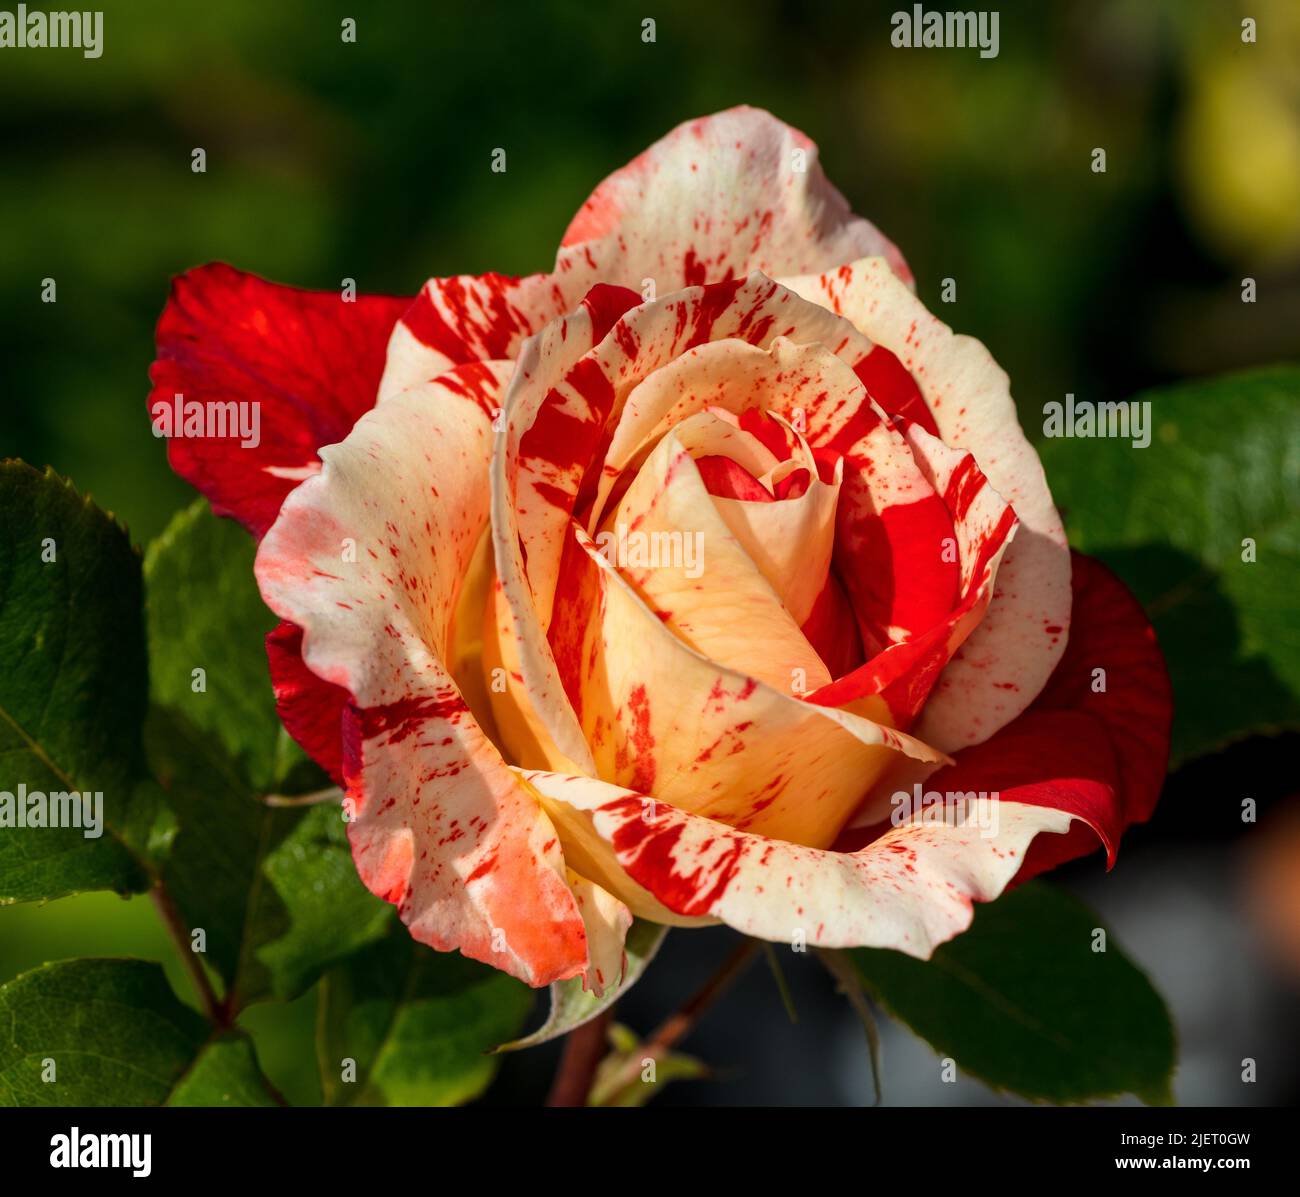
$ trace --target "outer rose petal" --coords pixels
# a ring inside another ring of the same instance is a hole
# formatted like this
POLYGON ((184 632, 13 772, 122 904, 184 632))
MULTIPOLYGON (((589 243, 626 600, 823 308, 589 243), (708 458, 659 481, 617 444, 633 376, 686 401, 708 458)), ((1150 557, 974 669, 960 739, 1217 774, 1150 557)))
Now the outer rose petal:
MULTIPOLYGON (((279 717, 290 734, 337 783, 342 781, 341 737, 342 717, 348 698, 346 691, 317 677, 302 661, 302 630, 285 621, 267 636, 268 661, 279 717)), ((448 645, 445 663, 475 716, 491 734, 491 708, 485 696, 481 664, 482 644, 481 616, 491 575, 489 539, 485 535, 466 578, 462 582, 453 642, 448 645), (472 614, 458 609, 471 607, 472 614)), ((495 411, 503 377, 511 368, 509 363, 477 362, 452 368, 438 380, 441 388, 476 404, 489 416, 495 411)))
POLYGON ((776 942, 791 942, 801 930, 810 944, 826 947, 864 946, 896 949, 921 959, 970 925, 973 901, 988 901, 998 896, 1015 874, 1035 834, 1065 831, 1070 816, 1062 811, 1003 802, 998 807, 998 834, 983 838, 978 827, 914 822, 893 829, 855 853, 806 848, 734 829, 599 780, 542 772, 524 774, 550 806, 565 805, 586 816, 590 832, 634 882, 682 917, 715 917, 745 934, 776 942))
POLYGON ((894 277, 883 259, 868 259, 826 274, 781 280, 792 290, 845 316, 870 339, 894 354, 915 379, 945 444, 970 450, 994 487, 1014 508, 1023 526, 1002 565, 992 603, 983 621, 945 670, 918 725, 917 733, 947 751, 981 741, 1022 712, 1039 692, 1062 654, 1070 617, 1069 559, 1063 527, 1054 506, 1037 455, 1021 431, 1006 376, 978 340, 953 334, 894 277))
MULTIPOLYGON (((1107 849, 1108 863, 1113 865, 1121 831, 1151 817, 1163 786, 1168 759, 1174 700, 1167 669, 1152 629, 1140 605, 1118 578, 1093 558, 1075 552, 1072 579, 1075 615, 1067 651, 1041 694, 1023 718, 1066 711, 1086 725, 1071 732, 1080 742, 1096 744, 1103 736, 1110 751, 1098 754, 1114 761, 1114 789, 1103 818, 1088 821, 1107 849), (1094 669, 1105 669, 1106 690, 1094 691, 1094 669)), ((1095 850, 1095 839, 1077 823, 1067 837, 1043 837, 1030 853, 1021 877, 1030 876, 1095 850)))
POLYGON ((302 629, 283 620, 266 638, 269 668, 279 716, 286 730, 337 784, 342 782, 342 721, 348 698, 347 690, 323 680, 307 668, 302 658, 302 629))
POLYGON ((430 279, 402 313, 387 346, 387 359, 378 393, 382 401, 410 387, 431 380, 455 366, 481 360, 514 359, 525 338, 575 306, 587 288, 561 287, 552 275, 536 274, 518 278, 492 273, 480 276, 456 276, 430 279))
POLYGON ((286 495, 304 478, 320 470, 318 447, 341 440, 363 412, 374 406, 389 333, 409 299, 362 295, 347 303, 338 292, 315 292, 274 284, 218 263, 189 271, 174 280, 170 298, 157 326, 157 359, 149 372, 154 385, 149 400, 151 416, 162 406, 176 413, 176 395, 184 395, 185 403, 258 404, 261 438, 256 446, 243 447, 239 437, 172 437, 167 446, 172 469, 207 496, 218 515, 232 516, 259 538, 274 520, 286 495))
POLYGON ((827 180, 818 161, 818 149, 805 135, 763 110, 741 106, 680 125, 602 183, 588 199, 565 233, 557 274, 572 260, 572 272, 640 289, 643 279, 654 278, 660 293, 762 271, 768 275, 813 273, 866 256, 883 255, 906 282, 912 278, 898 250, 870 223, 853 215, 843 196, 827 180))
POLYGON ((343 771, 354 813, 349 830, 359 873, 371 891, 395 903, 415 938, 442 950, 454 948, 538 985, 584 973, 588 963, 588 941, 581 912, 568 885, 558 841, 549 821, 473 719, 444 662, 457 594, 478 546, 487 516, 486 474, 492 434, 488 418, 455 377, 392 398, 365 416, 344 442, 323 451, 324 469, 293 492, 259 550, 256 573, 268 606, 303 629, 303 658, 309 670, 351 696, 344 714, 343 771))
POLYGON ((1096 559, 1077 552, 1072 554, 1075 620, 1066 652, 1031 711, 1077 710, 1102 724, 1114 746, 1123 790, 1124 824, 1149 820, 1163 787, 1168 759, 1173 709, 1172 690, 1165 662, 1145 612, 1121 580, 1096 559), (1104 668, 1107 688, 1097 691, 1095 669, 1104 668))
MULTIPOLYGON (((1060 809, 1076 819, 1068 834, 1044 836, 1033 844, 1019 876, 1021 880, 1096 849, 1099 839, 1113 865, 1123 830, 1150 817, 1163 784, 1172 716, 1172 694, 1164 662, 1152 630, 1138 603, 1115 576, 1093 559, 1075 553, 1073 575, 1076 615, 1068 647, 1055 673, 1031 708, 987 741, 959 752, 952 765, 927 775, 924 788, 941 792, 998 791, 1003 801, 1060 809), (1105 690, 1093 691, 1095 668, 1105 670, 1105 690)), ((878 793, 856 824, 864 826, 883 817, 887 809, 878 793)), ((843 836, 836 847, 855 846, 872 831, 860 831, 843 836)))

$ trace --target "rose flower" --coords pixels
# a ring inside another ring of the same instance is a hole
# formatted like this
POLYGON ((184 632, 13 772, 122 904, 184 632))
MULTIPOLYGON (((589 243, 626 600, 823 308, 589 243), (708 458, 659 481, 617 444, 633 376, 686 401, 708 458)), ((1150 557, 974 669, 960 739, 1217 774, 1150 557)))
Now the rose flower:
POLYGON ((432 278, 414 300, 296 291, 214 264, 179 277, 159 326, 151 404, 259 404, 260 440, 173 435, 171 465, 261 541, 255 573, 265 600, 283 622, 267 641, 271 676, 284 726, 345 789, 355 863, 366 886, 392 903, 417 941, 486 961, 536 986, 578 976, 596 990, 618 982, 632 916, 681 927, 723 922, 752 937, 814 945, 891 947, 924 958, 1009 884, 1103 845, 1112 862, 1124 827, 1150 816, 1164 776, 1171 709, 1164 663, 1138 604, 1105 568, 1070 552, 1037 455, 1021 431, 1006 377, 980 342, 954 334, 919 303, 900 252, 827 183, 810 140, 766 113, 742 107, 681 126, 598 187, 569 226, 549 274, 432 278), (953 816, 973 797, 992 819, 953 816))

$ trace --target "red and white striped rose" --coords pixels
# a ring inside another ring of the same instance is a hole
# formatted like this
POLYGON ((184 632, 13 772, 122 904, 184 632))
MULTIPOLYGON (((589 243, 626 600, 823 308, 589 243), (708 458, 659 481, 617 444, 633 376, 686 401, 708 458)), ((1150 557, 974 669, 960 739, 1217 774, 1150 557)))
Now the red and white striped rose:
POLYGON ((1163 662, 1139 606, 1104 568, 1070 552, 1037 456, 1020 429, 1006 376, 979 342, 954 334, 918 302, 902 255, 830 186, 806 137, 763 112, 743 107, 681 126, 599 186, 570 225, 550 273, 433 278, 414 300, 301 292, 214 265, 180 277, 159 326, 152 403, 230 399, 261 404, 261 444, 177 436, 168 446, 173 467, 261 539, 256 578, 281 623, 267 647, 284 725, 348 791, 355 862, 368 888, 394 903, 416 940, 487 961, 535 985, 578 976, 598 989, 617 981, 632 915, 681 926, 720 921, 765 940, 888 947, 925 957, 1011 882, 1102 845, 1113 859, 1122 829, 1149 816, 1163 779, 1171 704, 1163 662), (891 795, 920 781, 931 792, 999 794, 997 833, 953 820, 891 820, 891 795), (649 560, 607 549, 629 530, 658 545, 700 544, 700 560, 649 560))

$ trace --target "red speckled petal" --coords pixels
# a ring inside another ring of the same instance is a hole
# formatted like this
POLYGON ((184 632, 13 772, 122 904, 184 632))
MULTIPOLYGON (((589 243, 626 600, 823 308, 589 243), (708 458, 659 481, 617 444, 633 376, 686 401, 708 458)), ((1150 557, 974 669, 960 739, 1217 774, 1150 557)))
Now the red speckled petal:
POLYGON ((568 883, 557 835, 529 791, 520 785, 471 714, 445 663, 458 589, 471 564, 488 516, 487 473, 493 430, 483 409, 454 377, 395 395, 363 418, 343 443, 323 450, 323 470, 292 493, 259 550, 256 571, 264 598, 274 611, 303 630, 302 659, 313 674, 350 695, 343 717, 343 773, 353 812, 349 830, 358 871, 370 890, 394 903, 415 939, 443 950, 456 949, 537 985, 578 975, 588 967, 588 944, 582 916, 568 883))
POLYGON ((518 278, 492 273, 480 276, 455 276, 430 279, 413 301, 406 305, 387 345, 387 359, 379 392, 381 400, 441 375, 451 368, 481 360, 513 359, 528 336, 577 305, 586 288, 575 285, 562 288, 550 274, 536 274, 518 278))
MULTIPOLYGON (((835 561, 866 639, 876 649, 931 627, 950 612, 958 597, 958 566, 943 556, 943 541, 954 534, 946 508, 916 463, 904 439, 870 397, 853 368, 878 351, 853 328, 824 309, 784 303, 785 291, 776 291, 770 308, 782 311, 777 323, 763 315, 758 344, 735 338, 718 340, 693 348, 649 374, 630 391, 622 407, 606 455, 592 518, 598 517, 621 476, 665 430, 706 407, 722 408, 743 417, 759 411, 773 412, 800 429, 816 460, 832 470, 844 462, 835 538, 835 561), (786 331, 765 344, 762 338, 778 326, 786 331)), ((648 304, 621 321, 627 343, 638 345, 653 321, 648 304)), ((808 574, 814 601, 820 594, 826 573, 808 574)))
MULTIPOLYGON (((779 413, 796 424, 808 421, 808 439, 855 441, 866 392, 849 368, 871 353, 871 343, 847 321, 756 273, 745 279, 688 289, 615 315, 616 307, 605 299, 595 306, 609 321, 606 335, 596 343, 601 322, 589 313, 596 291, 576 314, 551 324, 526 345, 505 400, 506 424, 493 463, 493 529, 499 585, 495 632, 514 707, 516 687, 537 717, 526 738, 507 741, 521 763, 558 769, 566 759, 580 772, 591 772, 594 764, 580 725, 566 701, 546 638, 572 511, 585 508, 580 481, 604 455, 587 527, 593 528, 620 472, 664 428, 711 403, 734 412, 780 400, 779 413), (848 387, 857 403, 816 401, 831 368, 841 371, 836 394, 848 387), (597 422, 603 414, 614 435, 604 447, 597 422), (657 373, 677 380, 664 388, 654 381, 657 373), (633 410, 633 398, 648 384, 645 400, 633 410), (772 389, 774 364, 780 387, 772 389), (698 350, 690 366, 680 364, 698 350)), ((621 297, 630 292, 603 288, 621 297)))
POLYGON ((552 766, 568 761, 581 770, 592 768, 591 757, 565 697, 545 635, 564 536, 579 489, 595 452, 608 415, 609 391, 584 364, 591 348, 602 340, 618 317, 638 300, 634 293, 620 288, 598 287, 570 314, 551 323, 525 344, 503 404, 504 418, 491 463, 491 531, 497 580, 485 630, 486 665, 501 670, 507 689, 491 693, 504 741, 517 762, 552 766))
MULTIPOLYGON (((915 425, 905 430, 909 457, 919 466, 933 492, 940 497, 947 515, 951 549, 958 564, 959 599, 940 619, 923 631, 888 646, 857 669, 811 695, 811 700, 843 707, 867 695, 881 695, 887 703, 895 726, 910 728, 949 661, 980 624, 989 607, 999 569, 1018 529, 1015 513, 988 484, 970 453, 950 448, 915 425)), ((931 541, 927 550, 938 560, 942 545, 931 541)))
POLYGON ((566 230, 556 274, 577 274, 640 289, 644 279, 653 279, 660 294, 687 286, 744 276, 752 272, 795 274, 823 271, 864 256, 883 255, 904 280, 912 279, 899 251, 870 223, 853 215, 843 196, 827 181, 819 163, 817 147, 802 133, 761 109, 738 107, 680 125, 598 186, 566 230))
POLYGON ((531 772, 524 775, 552 809, 564 804, 583 819, 587 840, 606 846, 606 869, 622 868, 633 883, 629 900, 646 891, 680 917, 718 919, 745 934, 775 942, 799 942, 828 948, 862 946, 895 949, 921 959, 970 925, 973 902, 994 900, 1014 877, 1033 838, 1041 832, 1064 832, 1071 817, 1063 811, 1005 802, 996 804, 996 832, 941 822, 912 822, 893 828, 856 853, 807 848, 739 830, 602 781, 562 774, 531 772))
MULTIPOLYGON (((219 263, 179 275, 156 329, 157 358, 152 367, 149 408, 155 429, 181 426, 197 404, 241 404, 251 430, 252 403, 257 405, 256 436, 172 436, 167 445, 170 466, 208 498, 216 514, 233 517, 259 538, 272 523, 286 495, 304 478, 319 471, 318 447, 342 440, 363 412, 375 405, 389 333, 410 299, 363 295, 347 303, 339 292, 313 292, 275 284, 219 263)), ((210 423, 200 430, 219 431, 210 423)))
POLYGON ((626 964, 625 939, 633 917, 628 907, 614 895, 570 869, 567 874, 570 887, 584 923, 589 951, 590 964, 583 977, 584 988, 600 996, 607 988, 618 985, 622 980, 626 964))
POLYGON ((1066 652, 1031 711, 1079 711, 1102 725, 1114 746, 1123 792, 1124 824, 1145 822, 1152 814, 1164 782, 1168 759, 1173 709, 1172 691, 1165 662, 1152 628, 1140 604, 1117 577, 1096 559, 1074 552, 1072 583, 1075 618, 1066 652), (1097 670, 1105 670, 1103 685, 1097 670))
POLYGON ((634 310, 616 326, 613 345, 603 345, 602 371, 616 382, 621 401, 614 404, 616 416, 589 526, 599 517, 621 474, 668 428, 708 406, 740 414, 753 411, 771 411, 804 431, 814 449, 847 426, 852 428, 857 410, 870 400, 849 367, 870 352, 870 343, 845 322, 825 309, 804 302, 764 277, 756 274, 728 301, 723 288, 686 291, 634 310), (676 335, 693 308, 705 301, 725 304, 699 343, 682 343, 676 335))
MULTIPOLYGON (((917 727, 918 733, 947 751, 982 741, 1025 709, 1042 688, 1064 650, 1070 615, 1069 558, 1062 523, 1053 505, 1039 459, 1021 431, 1006 376, 979 341, 957 335, 927 311, 881 259, 869 259, 824 274, 782 280, 788 287, 848 318, 868 338, 894 355, 915 381, 943 442, 970 451, 995 489, 1014 507, 1022 527, 1001 568, 988 614, 943 673, 917 727)), ((902 389, 878 363, 859 372, 885 380, 876 400, 887 405, 902 389)))

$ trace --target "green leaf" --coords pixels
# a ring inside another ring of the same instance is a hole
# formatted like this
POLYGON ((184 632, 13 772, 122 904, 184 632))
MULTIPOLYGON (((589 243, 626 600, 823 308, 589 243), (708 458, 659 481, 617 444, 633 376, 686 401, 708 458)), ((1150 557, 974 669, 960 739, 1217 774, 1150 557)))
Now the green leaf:
POLYGON ((358 879, 347 839, 338 790, 316 805, 286 807, 269 805, 252 792, 224 752, 179 716, 155 710, 146 729, 150 755, 173 805, 180 827, 161 874, 189 928, 202 930, 206 938, 206 961, 224 981, 232 1011, 268 997, 285 1000, 298 996, 329 966, 383 933, 392 908, 369 893, 358 879))
POLYGON ((265 638, 278 622, 259 596, 253 572, 256 547, 251 537, 234 522, 214 517, 203 499, 176 515, 163 535, 150 545, 145 561, 151 695, 154 703, 184 715, 191 724, 223 747, 253 789, 266 793, 278 787, 285 776, 287 752, 299 753, 279 723, 268 671, 265 638))
POLYGON ((150 1106, 166 1104, 263 1105, 270 1099, 250 1043, 235 1031, 210 1039, 210 1024, 175 997, 159 964, 134 959, 79 959, 48 964, 17 977, 0 988, 0 1106, 150 1106))
POLYGON ((1105 560, 1130 585, 1151 616, 1169 665, 1175 693, 1173 757, 1177 763, 1254 732, 1300 726, 1300 622, 1295 619, 1295 597, 1300 591, 1300 366, 1278 366, 1149 392, 1137 398, 1151 403, 1152 442, 1144 449, 1120 439, 1049 439, 1038 446, 1072 545, 1105 560), (1243 561, 1245 539, 1254 541, 1256 561, 1243 561))
POLYGON ((325 976, 320 993, 318 1048, 323 1093, 327 1105, 446 1106, 470 1100, 485 1091, 500 1063, 489 1050, 519 1030, 533 1003, 534 993, 520 982, 488 966, 416 943, 403 926, 393 925, 387 938, 357 953, 325 976), (347 1060, 355 1061, 355 1080, 342 1079, 347 1060))
POLYGON ((255 545, 233 522, 216 519, 201 501, 179 515, 149 550, 145 564, 153 709, 145 729, 149 760, 170 799, 178 827, 162 876, 187 924, 206 935, 206 961, 223 981, 231 1010, 268 998, 291 999, 306 990, 328 966, 383 933, 391 908, 368 893, 355 874, 340 806, 341 796, 288 738, 277 717, 263 639, 276 622, 258 595, 253 569, 255 545), (298 789, 288 782, 306 777, 324 787, 319 805, 283 806, 265 800, 298 789), (195 670, 202 670, 202 687, 195 690, 195 670))
POLYGON ((568 1033, 592 1019, 617 1002, 639 979, 663 942, 667 927, 636 918, 628 931, 625 943, 626 965, 622 982, 617 986, 607 987, 599 998, 593 991, 585 990, 580 977, 550 985, 550 1010, 545 1023, 531 1034, 495 1048, 501 1052, 518 1050, 535 1046, 568 1033))
POLYGON ((216 1035, 204 1046, 190 1068, 173 1088, 167 1104, 180 1107, 270 1107, 278 1104, 273 1098, 259 1067, 252 1041, 241 1032, 229 1031, 216 1035))
POLYGON ((1038 883, 1029 883, 988 905, 979 905, 971 929, 937 949, 928 963, 887 950, 853 949, 848 954, 882 1004, 943 1055, 952 1057, 959 1068, 989 1085, 1033 1100, 1074 1103, 1132 1093, 1150 1104, 1167 1104, 1175 1061, 1175 1037, 1166 1005, 1142 972, 1132 964, 1108 935, 1105 951, 1094 951, 1095 930, 1102 926, 1096 914, 1068 894, 1038 883))
POLYGON ((0 462, 0 744, 0 902, 41 900, 93 889, 137 892, 149 886, 149 866, 141 846, 148 841, 156 807, 148 801, 133 801, 140 769, 141 726, 146 704, 146 670, 139 559, 122 527, 51 472, 41 473, 18 461, 0 462), (17 826, 19 798, 42 794, 102 793, 102 834, 87 838, 84 826, 17 826))

